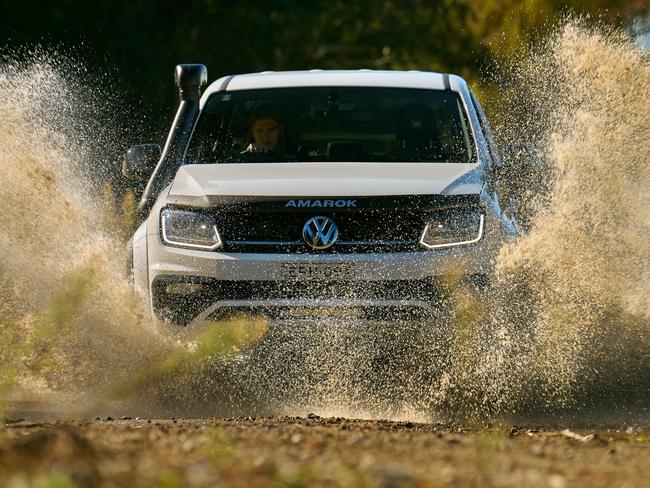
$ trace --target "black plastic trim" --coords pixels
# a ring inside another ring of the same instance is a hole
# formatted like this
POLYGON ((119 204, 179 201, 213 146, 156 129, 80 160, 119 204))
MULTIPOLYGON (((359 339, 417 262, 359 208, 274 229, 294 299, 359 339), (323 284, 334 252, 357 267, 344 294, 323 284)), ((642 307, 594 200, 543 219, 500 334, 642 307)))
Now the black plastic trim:
POLYGON ((476 204, 480 202, 480 194, 450 195, 405 195, 383 196, 276 196, 251 195, 243 196, 219 195, 185 196, 167 196, 167 205, 200 209, 226 207, 243 207, 256 210, 282 210, 294 213, 309 213, 334 211, 339 212, 352 212, 358 209, 400 209, 411 210, 416 209, 423 210, 429 208, 443 208, 476 204), (316 206, 302 207, 286 206, 289 201, 330 201, 332 200, 352 200, 356 202, 356 207, 332 208, 316 206))
POLYGON ((443 80, 444 86, 446 90, 451 90, 450 77, 450 75, 448 74, 443 74, 443 80))
POLYGON ((207 70, 205 66, 200 64, 185 64, 175 66, 175 81, 179 89, 180 103, 170 130, 160 159, 145 188, 138 206, 138 210, 142 218, 146 218, 160 192, 173 180, 180 165, 190 136, 192 132, 199 113, 199 103, 201 92, 201 87, 207 83, 207 70))
POLYGON ((228 86, 232 80, 236 75, 230 75, 225 78, 220 85, 216 91, 219 92, 226 91, 228 86))

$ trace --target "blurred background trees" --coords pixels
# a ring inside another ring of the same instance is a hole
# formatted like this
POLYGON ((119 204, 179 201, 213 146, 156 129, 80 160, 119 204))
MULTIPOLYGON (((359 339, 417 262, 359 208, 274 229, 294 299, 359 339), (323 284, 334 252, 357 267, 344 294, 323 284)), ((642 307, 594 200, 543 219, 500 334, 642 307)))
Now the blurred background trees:
POLYGON ((131 107, 130 118, 140 121, 139 128, 130 132, 134 142, 162 140, 176 104, 176 93, 171 80, 174 65, 181 62, 201 62, 207 65, 211 81, 222 75, 255 71, 324 68, 420 69, 459 73, 480 91, 480 74, 500 59, 506 59, 532 39, 554 28, 557 19, 570 13, 590 16, 595 20, 630 27, 635 20, 649 16, 648 0, 436 0, 360 0, 353 2, 338 0, 278 0, 273 2, 256 0, 227 1, 223 0, 132 0, 125 2, 106 0, 27 0, 9 3, 3 0, 0 22, 0 49, 7 51, 20 47, 38 45, 71 54, 96 75, 106 77, 112 87, 120 92, 121 101, 131 107))

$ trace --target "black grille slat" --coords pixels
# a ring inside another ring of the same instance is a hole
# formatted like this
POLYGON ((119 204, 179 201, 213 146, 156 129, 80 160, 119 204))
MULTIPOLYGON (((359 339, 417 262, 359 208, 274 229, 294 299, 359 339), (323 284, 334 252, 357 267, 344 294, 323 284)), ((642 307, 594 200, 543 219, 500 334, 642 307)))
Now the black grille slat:
POLYGON ((237 252, 269 252, 273 253, 290 252, 315 252, 302 242, 302 230, 305 223, 309 218, 318 215, 326 215, 333 219, 339 230, 339 241, 331 248, 320 252, 333 253, 417 251, 422 249, 417 244, 425 224, 422 215, 415 215, 402 211, 376 211, 336 212, 318 211, 290 213, 284 212, 254 212, 249 210, 243 211, 224 213, 219 216, 219 227, 221 236, 225 243, 224 251, 237 252))
POLYGON ((303 243, 295 244, 244 244, 233 241, 226 241, 224 246, 220 251, 230 252, 253 253, 271 253, 276 254, 280 253, 305 254, 338 254, 361 253, 409 252, 418 252, 426 249, 414 242, 401 244, 383 244, 379 243, 373 244, 336 244, 331 248, 323 250, 313 250, 303 243))
POLYGON ((430 215, 443 209, 477 207, 480 203, 480 194, 467 195, 414 195, 351 197, 316 197, 298 198, 254 196, 213 196, 199 206, 174 200, 171 208, 178 206, 214 213, 221 238, 225 244, 220 250, 225 252, 268 253, 298 253, 329 254, 344 253, 422 252, 427 250, 418 243, 430 215), (311 217, 324 216, 332 218, 339 229, 338 241, 331 248, 319 251, 312 249, 303 243, 302 232, 305 224, 311 217), (332 202, 353 202, 342 208, 332 207, 332 202))

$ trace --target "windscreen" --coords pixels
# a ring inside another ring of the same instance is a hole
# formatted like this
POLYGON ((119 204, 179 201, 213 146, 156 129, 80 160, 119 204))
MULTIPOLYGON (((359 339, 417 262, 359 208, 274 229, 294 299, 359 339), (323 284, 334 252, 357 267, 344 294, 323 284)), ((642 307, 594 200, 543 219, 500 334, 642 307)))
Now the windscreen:
POLYGON ((187 152, 186 162, 191 164, 265 162, 435 162, 465 163, 474 161, 474 143, 465 112, 458 95, 450 91, 434 90, 360 87, 318 87, 306 88, 251 90, 216 93, 209 97, 198 121, 187 152))

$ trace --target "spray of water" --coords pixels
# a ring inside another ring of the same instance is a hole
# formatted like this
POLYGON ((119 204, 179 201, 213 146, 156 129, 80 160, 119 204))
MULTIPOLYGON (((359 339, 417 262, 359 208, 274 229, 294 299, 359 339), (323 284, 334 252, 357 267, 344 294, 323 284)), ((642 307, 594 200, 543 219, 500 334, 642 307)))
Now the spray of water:
POLYGON ((0 70, 0 145, 3 149, 0 158, 2 213, 0 220, 1 238, 0 277, 3 284, 1 313, 3 329, 14 329, 14 342, 26 347, 19 365, 18 384, 27 389, 47 390, 51 388, 69 393, 100 391, 120 376, 160 353, 166 342, 143 317, 141 304, 121 275, 122 246, 103 226, 100 194, 96 183, 107 168, 87 141, 94 139, 101 145, 109 142, 93 123, 75 119, 93 102, 100 111, 105 100, 99 95, 91 100, 80 100, 83 91, 68 78, 79 78, 81 74, 63 63, 53 64, 50 57, 35 53, 28 63, 4 63, 0 70), (87 178, 89 168, 98 178, 87 178))
POLYGON ((499 134, 505 144, 530 143, 537 147, 547 184, 534 188, 540 168, 523 168, 518 185, 520 198, 536 202, 529 216, 531 231, 502 249, 497 263, 495 280, 484 305, 487 313, 476 322, 468 338, 455 346, 461 359, 449 373, 450 405, 473 417, 530 413, 579 414, 598 407, 616 411, 629 405, 647 402, 650 341, 650 306, 648 273, 650 269, 650 193, 647 186, 650 176, 650 122, 647 99, 650 94, 650 66, 648 54, 619 32, 589 29, 580 21, 570 21, 534 51, 513 62, 499 80, 505 85, 499 134))
MULTIPOLYGON (((569 20, 541 45, 511 62, 497 76, 502 92, 498 133, 503 144, 531 144, 541 160, 522 168, 514 187, 502 189, 520 202, 520 220, 527 223, 528 232, 501 250, 491 288, 483 294, 464 288, 450 276, 448 310, 429 324, 376 324, 319 325, 320 336, 296 341, 303 346, 283 355, 301 359, 293 369, 271 357, 256 374, 271 384, 278 375, 290 406, 342 414, 356 412, 368 416, 429 417, 466 421, 541 417, 551 422, 569 418, 593 422, 608 419, 638 421, 649 398, 650 337, 648 273, 650 269, 649 220, 650 122, 647 102, 650 89, 649 55, 618 31, 590 28, 581 21, 569 20)), ((275 353, 286 343, 276 342, 275 353)))
POLYGON ((573 20, 558 30, 544 45, 511 64, 504 81, 509 105, 502 105, 499 133, 505 143, 531 142, 542 156, 545 192, 520 184, 533 206, 526 209, 531 230, 501 251, 491 289, 480 293, 448 278, 448 305, 432 323, 383 321, 372 325, 349 316, 346 320, 300 323, 272 328, 257 347, 228 361, 198 363, 188 359, 194 343, 151 321, 123 275, 123 244, 106 230, 96 185, 88 177, 89 162, 96 158, 86 124, 73 120, 81 91, 47 56, 37 56, 29 63, 4 63, 0 69, 0 196, 6 208, 0 216, 0 314, 3 331, 13 330, 12 343, 50 331, 58 340, 32 340, 33 347, 22 356, 18 377, 23 389, 83 393, 103 399, 119 385, 123 396, 147 391, 147 401, 129 402, 124 413, 139 415, 155 412, 177 415, 308 413, 391 418, 478 420, 527 415, 583 413, 588 405, 625 406, 647 403, 650 365, 649 236, 650 195, 648 189, 650 64, 647 55, 621 33, 591 29, 573 20), (169 378, 166 366, 190 362, 195 366, 169 378))

